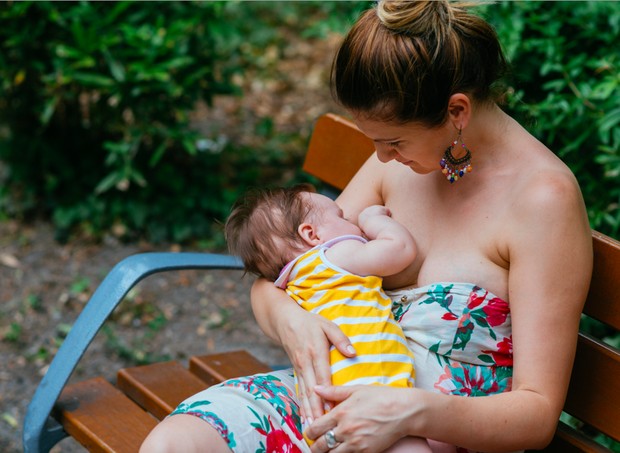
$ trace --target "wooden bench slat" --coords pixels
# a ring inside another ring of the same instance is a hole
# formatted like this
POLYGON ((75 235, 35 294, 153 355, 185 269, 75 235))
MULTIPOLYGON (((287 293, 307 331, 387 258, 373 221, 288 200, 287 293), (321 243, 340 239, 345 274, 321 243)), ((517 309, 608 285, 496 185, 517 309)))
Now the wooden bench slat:
POLYGON ((620 441, 620 378, 620 353, 613 348, 585 334, 580 333, 577 348, 577 352, 565 407, 565 411, 613 438, 620 441))
POLYGON ((201 356, 195 356, 190 359, 189 367, 191 372, 210 385, 216 384, 230 378, 244 376, 271 371, 271 368, 260 361, 246 351, 241 350, 218 354, 214 354, 201 356))
POLYGON ((620 292, 617 287, 620 282, 620 242, 596 231, 593 231, 594 266, 590 288, 584 311, 588 315, 613 327, 620 331, 620 292))
POLYGON ((148 433, 155 427, 158 422, 103 378, 99 377, 71 385, 63 391, 56 405, 58 418, 67 432, 91 452, 102 452, 135 453, 148 433))
POLYGON ((172 361, 122 369, 117 374, 117 387, 138 404, 160 420, 167 416, 177 405, 188 397, 208 387, 206 383, 190 372, 178 362, 172 361))
POLYGON ((548 453, 613 453, 609 449, 604 447, 585 436, 573 428, 561 422, 559 422, 556 434, 552 442, 544 451, 548 453))
POLYGON ((317 120, 309 145, 308 152, 303 166, 303 170, 336 188, 342 190, 375 149, 372 141, 360 132, 354 124, 336 115, 326 113, 317 120))

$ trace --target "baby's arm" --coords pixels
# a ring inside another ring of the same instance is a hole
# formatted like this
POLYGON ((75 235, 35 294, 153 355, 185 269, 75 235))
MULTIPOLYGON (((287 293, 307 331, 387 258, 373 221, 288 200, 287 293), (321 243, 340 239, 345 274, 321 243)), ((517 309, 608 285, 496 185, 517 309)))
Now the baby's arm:
POLYGON ((369 241, 365 244, 358 241, 346 241, 336 244, 325 252, 331 261, 350 272, 360 275, 369 275, 386 276, 395 274, 403 270, 415 259, 416 253, 415 241, 409 231, 402 225, 391 218, 389 210, 385 206, 373 205, 363 210, 358 217, 358 224, 369 241))

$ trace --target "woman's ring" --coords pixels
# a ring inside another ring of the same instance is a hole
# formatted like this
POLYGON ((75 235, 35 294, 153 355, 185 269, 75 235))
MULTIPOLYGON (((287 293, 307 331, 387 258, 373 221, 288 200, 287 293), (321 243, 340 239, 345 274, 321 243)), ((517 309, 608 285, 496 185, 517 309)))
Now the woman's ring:
POLYGON ((335 434, 333 430, 329 430, 324 435, 327 445, 328 448, 331 449, 335 448, 339 443, 336 439, 335 434))

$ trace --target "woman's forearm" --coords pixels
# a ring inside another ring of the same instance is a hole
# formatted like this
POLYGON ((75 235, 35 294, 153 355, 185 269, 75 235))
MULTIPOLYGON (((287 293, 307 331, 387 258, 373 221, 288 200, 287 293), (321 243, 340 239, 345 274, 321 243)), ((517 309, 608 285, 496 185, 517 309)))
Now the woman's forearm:
POLYGON ((535 392, 527 390, 517 390, 491 396, 474 398, 440 394, 414 390, 410 392, 409 405, 411 414, 403 420, 406 425, 404 431, 413 435, 434 439, 478 451, 509 451, 525 449, 541 449, 549 443, 554 433, 559 416, 543 396, 535 392))
POLYGON ((302 310, 284 291, 278 288, 271 281, 261 278, 256 280, 251 289, 251 304, 254 315, 262 331, 270 338, 278 343, 282 344, 282 340, 279 329, 283 326, 282 317, 290 310, 302 310))

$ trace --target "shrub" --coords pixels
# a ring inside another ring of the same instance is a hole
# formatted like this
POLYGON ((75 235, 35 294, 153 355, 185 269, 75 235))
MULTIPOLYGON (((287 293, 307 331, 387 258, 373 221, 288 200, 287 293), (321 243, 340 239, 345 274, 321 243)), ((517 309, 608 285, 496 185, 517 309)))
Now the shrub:
POLYGON ((225 38, 225 30, 218 21, 223 7, 219 2, 135 2, 12 2, 0 6, 0 76, 2 80, 2 95, 0 99, 0 122, 2 129, 0 157, 8 166, 7 184, 2 189, 3 210, 9 215, 52 214, 61 234, 77 223, 84 222, 96 233, 117 223, 158 238, 182 238, 208 230, 210 193, 219 189, 221 160, 218 148, 205 146, 201 150, 198 134, 189 128, 189 115, 198 100, 210 101, 214 95, 233 91, 229 73, 217 72, 217 42, 225 38))
POLYGON ((496 28, 512 65, 515 90, 507 105, 509 112, 571 167, 579 182, 587 205, 592 227, 611 236, 620 237, 620 115, 620 80, 618 42, 620 35, 620 9, 615 2, 504 2, 486 7, 484 15, 496 28))
MULTIPOLYGON (((280 52, 289 44, 281 26, 307 37, 324 36, 329 30, 345 31, 358 13, 372 3, 360 2, 135 2, 11 2, 0 5, 0 180, 0 217, 30 217, 37 214, 51 215, 62 238, 77 224, 97 235, 111 228, 132 238, 141 236, 151 240, 182 240, 213 235, 213 219, 223 219, 232 200, 248 185, 290 182, 299 166, 304 137, 292 137, 275 130, 269 117, 260 119, 255 131, 265 145, 253 150, 199 135, 190 125, 189 117, 199 99, 208 102, 217 94, 237 93, 231 76, 250 68, 261 77, 273 62, 263 50, 270 45, 280 52)), ((514 68, 513 89, 504 107, 571 167, 580 183, 593 227, 607 234, 620 237, 620 100, 617 44, 620 26, 620 9, 612 2, 502 2, 481 7, 480 11, 496 27, 514 68)))

